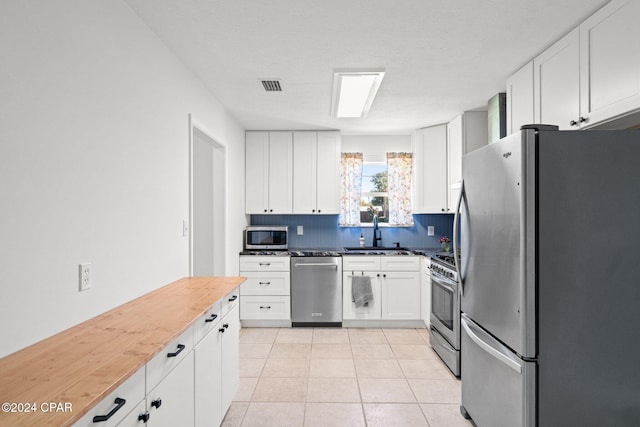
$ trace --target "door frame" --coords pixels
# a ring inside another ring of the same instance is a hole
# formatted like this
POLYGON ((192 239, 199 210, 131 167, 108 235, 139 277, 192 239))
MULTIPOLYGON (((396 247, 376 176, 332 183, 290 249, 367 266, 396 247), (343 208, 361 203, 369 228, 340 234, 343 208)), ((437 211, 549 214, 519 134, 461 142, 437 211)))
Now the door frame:
MULTIPOLYGON (((189 243, 189 275, 193 277, 194 269, 194 240, 193 235, 194 213, 194 163, 193 159, 194 151, 194 130, 196 129, 210 139, 217 148, 221 149, 224 155, 224 171, 223 175, 224 183, 224 201, 223 218, 224 228, 223 245, 225 254, 228 246, 228 234, 226 230, 228 223, 228 171, 227 144, 213 132, 212 132, 200 121, 195 118, 193 114, 189 113, 188 116, 189 150, 189 221, 188 233, 189 243)), ((226 274, 226 265, 227 261, 225 256, 223 263, 223 275, 226 274)))

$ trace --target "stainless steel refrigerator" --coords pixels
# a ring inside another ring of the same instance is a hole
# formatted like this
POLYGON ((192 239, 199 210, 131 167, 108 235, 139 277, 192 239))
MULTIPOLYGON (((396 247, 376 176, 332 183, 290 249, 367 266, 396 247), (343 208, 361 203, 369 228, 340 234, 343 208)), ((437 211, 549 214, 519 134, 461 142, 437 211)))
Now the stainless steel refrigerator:
POLYGON ((461 299, 461 351, 462 413, 471 417, 479 427, 516 426, 627 426, 640 424, 640 131, 558 131, 556 126, 529 125, 519 132, 464 156, 463 161, 463 184, 456 222, 460 227, 460 237, 454 241, 454 250, 460 255, 461 299))

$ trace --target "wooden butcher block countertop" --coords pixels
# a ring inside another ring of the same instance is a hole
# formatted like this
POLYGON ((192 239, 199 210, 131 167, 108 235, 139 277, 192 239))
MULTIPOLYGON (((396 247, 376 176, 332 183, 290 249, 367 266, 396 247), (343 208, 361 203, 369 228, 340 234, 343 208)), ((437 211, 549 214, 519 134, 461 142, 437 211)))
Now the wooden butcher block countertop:
POLYGON ((0 359, 0 403, 35 404, 36 412, 7 413, 5 405, 0 413, 0 426, 64 426, 71 425, 145 364, 183 332, 210 307, 244 282, 245 277, 187 277, 179 280, 17 352, 0 359), (40 406, 50 402, 72 405, 72 411, 42 411, 40 406))

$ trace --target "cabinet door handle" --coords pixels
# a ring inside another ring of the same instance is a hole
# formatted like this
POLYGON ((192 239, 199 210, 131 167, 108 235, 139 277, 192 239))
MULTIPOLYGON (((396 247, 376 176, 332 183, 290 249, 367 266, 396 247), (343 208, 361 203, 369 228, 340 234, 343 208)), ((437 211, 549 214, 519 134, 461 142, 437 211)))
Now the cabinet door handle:
POLYGON ((265 214, 267 212, 269 211, 266 209, 264 209, 265 214))
POLYGON ((271 306, 260 306, 260 309, 271 309, 271 306))
POLYGON ((233 295, 232 297, 227 300, 230 302, 231 302, 235 301, 238 297, 237 295, 233 295))
POLYGON ((322 210, 318 209, 318 213, 321 213, 321 211, 322 210))
POLYGON ((569 122, 570 126, 575 126, 579 123, 577 121, 573 120, 572 120, 569 122))
POLYGON ((226 329, 230 326, 229 325, 228 323, 224 324, 223 323, 223 328, 226 329))
POLYGON ((114 406, 108 414, 104 415, 98 415, 93 417, 93 423, 103 422, 108 420, 125 405, 126 401, 125 399, 117 397, 114 401, 115 406, 114 406))
POLYGON ((223 328, 219 328, 219 332, 224 333, 225 331, 225 329, 223 328))
POLYGON ((159 398, 155 400, 154 399, 151 403, 151 406, 157 409, 158 407, 159 409, 162 404, 162 400, 163 399, 159 398))
POLYGON ((312 209, 312 213, 315 213, 315 209, 312 209))
POLYGON ((149 412, 145 412, 145 413, 139 415, 138 420, 138 421, 142 421, 146 424, 149 419, 150 419, 150 415, 149 412))
POLYGON ((177 346, 177 350, 176 352, 168 353, 167 356, 168 358, 175 357, 179 354, 185 349, 185 345, 179 344, 177 346))
POLYGON ((582 123, 586 122, 588 119, 582 116, 579 118, 579 122, 582 123))
POLYGON ((218 316, 215 314, 211 314, 211 316, 209 318, 205 319, 205 322, 208 323, 214 321, 218 316))

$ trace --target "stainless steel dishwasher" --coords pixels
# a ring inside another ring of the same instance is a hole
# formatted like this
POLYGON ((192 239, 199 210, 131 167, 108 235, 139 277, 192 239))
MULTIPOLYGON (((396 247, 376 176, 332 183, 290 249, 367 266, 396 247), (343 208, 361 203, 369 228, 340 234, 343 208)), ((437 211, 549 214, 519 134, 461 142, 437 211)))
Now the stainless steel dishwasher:
POLYGON ((342 258, 338 256, 321 256, 319 257, 291 257, 291 306, 292 326, 342 326, 342 258))

